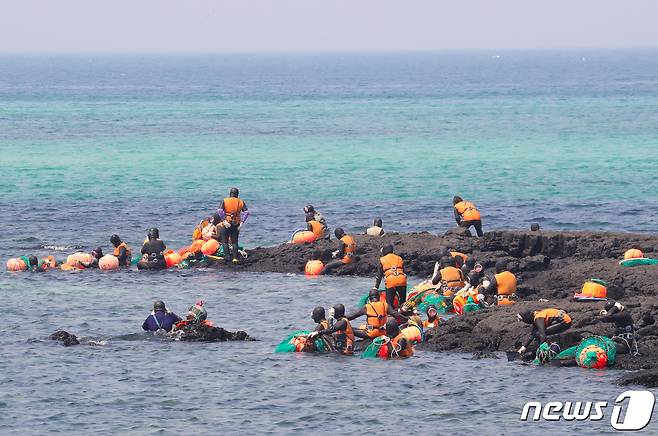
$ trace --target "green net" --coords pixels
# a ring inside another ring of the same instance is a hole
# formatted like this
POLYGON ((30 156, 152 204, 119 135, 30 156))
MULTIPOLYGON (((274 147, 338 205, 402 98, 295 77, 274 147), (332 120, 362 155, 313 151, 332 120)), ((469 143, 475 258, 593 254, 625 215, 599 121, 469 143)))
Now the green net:
MULTIPOLYGON (((280 353, 293 352, 297 351, 295 343, 296 338, 300 337, 304 337, 311 333, 311 331, 303 330, 299 330, 294 332, 289 335, 280 343, 279 343, 275 349, 275 353, 280 353)), ((326 338, 322 337, 318 337, 314 342, 314 347, 308 347, 308 349, 303 350, 305 351, 326 352, 331 349, 329 344, 326 338)))
POLYGON ((382 345, 385 343, 384 337, 378 337, 373 340, 373 342, 366 347, 359 357, 367 359, 377 358, 382 345))
POLYGON ((591 336, 584 339, 577 345, 567 349, 558 354, 557 359, 567 359, 574 358, 580 366, 591 367, 590 361, 597 358, 596 352, 586 352, 585 350, 589 347, 594 346, 600 348, 606 353, 608 365, 613 365, 616 360, 616 345, 610 338, 603 336, 591 336))
POLYGON ((299 336, 306 336, 312 332, 305 330, 298 330, 288 335, 283 341, 279 343, 275 349, 275 353, 295 352, 296 350, 294 343, 294 339, 299 336))
POLYGON ((643 265, 653 265, 658 264, 658 259, 644 258, 634 258, 636 259, 631 259, 623 260, 619 262, 620 265, 626 267, 631 267, 643 265))
POLYGON ((451 306, 451 303, 450 299, 442 295, 433 292, 425 294, 425 295, 421 303, 417 305, 419 311, 424 313, 429 305, 434 305, 437 309, 437 313, 441 314, 449 312, 449 306, 451 306))
POLYGON ((469 297, 468 300, 467 305, 466 303, 462 309, 464 313, 468 312, 472 312, 476 311, 480 309, 480 306, 476 303, 474 301, 472 297, 469 297))

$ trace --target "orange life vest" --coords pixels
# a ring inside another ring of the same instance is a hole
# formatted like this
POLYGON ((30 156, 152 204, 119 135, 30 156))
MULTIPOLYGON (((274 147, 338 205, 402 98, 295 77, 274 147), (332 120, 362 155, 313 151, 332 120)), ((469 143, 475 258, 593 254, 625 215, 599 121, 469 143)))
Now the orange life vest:
POLYGON ((403 269, 403 259, 399 256, 393 253, 390 253, 380 258, 380 261, 384 272, 386 288, 392 288, 407 285, 407 277, 403 269))
POLYGON ((49 255, 42 259, 41 264, 41 268, 46 269, 53 269, 57 267, 57 263, 53 256, 49 255))
POLYGON ((202 239, 202 230, 208 225, 209 221, 207 220, 202 220, 195 228, 192 235, 192 241, 202 239))
POLYGON ((355 338, 352 327, 349 320, 345 316, 338 321, 345 320, 347 327, 343 330, 336 330, 333 335, 335 342, 338 346, 339 350, 345 354, 349 355, 353 354, 353 346, 355 338))
POLYGON ((516 276, 512 273, 508 271, 504 271, 495 275, 497 286, 497 291, 498 295, 512 295, 516 293, 517 287, 517 280, 516 276))
POLYGON ((123 246, 126 252, 126 260, 124 266, 129 266, 131 263, 132 257, 132 253, 125 242, 123 242, 116 247, 115 246, 114 253, 113 251, 114 256, 118 258, 120 254, 120 250, 123 246))
POLYGON ((356 248, 356 244, 353 237, 349 235, 344 235, 340 240, 345 244, 344 255, 343 260, 342 258, 343 263, 351 263, 353 259, 356 248))
POLYGON ((235 197, 228 197, 223 200, 223 209, 226 214, 226 221, 230 224, 235 225, 239 225, 241 221, 240 213, 244 207, 244 202, 242 199, 235 197))
POLYGON ((441 280, 444 281, 449 288, 461 288, 465 285, 463 273, 460 269, 450 266, 440 269, 441 280))
MULTIPOLYGON (((180 329, 186 326, 192 322, 193 321, 187 320, 182 320, 174 324, 175 329, 180 329)), ((214 327, 214 323, 212 321, 208 320, 203 320, 199 322, 201 323, 200 324, 207 327, 214 327)))
POLYGON ((398 343, 402 338, 406 339, 406 346, 402 349, 397 352, 398 357, 411 357, 414 352, 414 345, 422 341, 422 336, 420 330, 417 326, 410 326, 401 330, 397 336, 391 340, 391 344, 396 348, 398 347, 398 343))
POLYGON ((366 302, 366 310, 367 324, 376 328, 381 328, 386 324, 388 313, 388 304, 384 301, 366 302))
POLYGON ((454 207, 461 216, 464 221, 474 221, 481 220, 481 216, 479 211, 473 203, 466 201, 462 201, 454 205, 454 207))
POLYGON ((564 310, 552 308, 548 308, 535 312, 534 317, 535 320, 543 318, 545 327, 552 325, 554 323, 563 321, 566 323, 571 323, 571 318, 564 310))
POLYGON ((422 323, 424 328, 435 328, 439 326, 440 322, 440 318, 438 316, 432 321, 426 320, 422 323))
POLYGON ((317 239, 319 239, 323 237, 324 233, 324 228, 320 222, 315 220, 312 220, 308 222, 308 224, 311 228, 310 230, 312 231, 316 238, 317 239))

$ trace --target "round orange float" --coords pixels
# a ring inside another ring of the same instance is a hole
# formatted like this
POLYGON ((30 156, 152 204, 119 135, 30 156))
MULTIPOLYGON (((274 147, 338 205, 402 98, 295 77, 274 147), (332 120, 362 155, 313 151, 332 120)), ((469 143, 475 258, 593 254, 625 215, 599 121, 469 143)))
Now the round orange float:
POLYGON ((27 270, 27 266, 25 262, 21 259, 16 258, 12 258, 7 261, 6 266, 7 270, 10 271, 22 271, 27 270))
POLYGON ((324 266, 323 262, 319 260, 310 260, 306 263, 305 268, 305 275, 310 276, 318 276, 322 270, 324 266))
POLYGON ((119 262, 118 258, 112 255, 106 255, 100 258, 98 265, 99 265, 99 269, 104 270, 115 270, 119 268, 119 262))
POLYGON ((624 254, 624 260, 640 258, 644 258, 644 255, 642 251, 638 249, 628 249, 624 254))
POLYGON ((204 243, 203 244, 201 248, 201 252, 205 255, 215 255, 219 249, 219 242, 215 239, 210 239, 204 243))
POLYGON ((294 234, 291 241, 292 244, 298 244, 311 243, 315 241, 316 239, 316 235, 311 231, 302 231, 294 234))

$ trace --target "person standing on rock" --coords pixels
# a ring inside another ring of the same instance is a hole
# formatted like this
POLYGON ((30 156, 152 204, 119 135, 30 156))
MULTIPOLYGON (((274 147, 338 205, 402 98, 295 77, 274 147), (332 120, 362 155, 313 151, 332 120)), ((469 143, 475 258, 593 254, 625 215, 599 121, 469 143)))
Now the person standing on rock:
POLYGON ((481 217, 480 213, 474 203, 463 200, 460 196, 453 196, 453 203, 454 215, 458 226, 467 229, 468 229, 473 225, 479 238, 483 236, 481 217))
POLYGON ((229 252, 229 239, 231 240, 232 246, 232 262, 236 264, 239 262, 238 257, 238 242, 240 229, 249 216, 249 212, 245 203, 239 196, 239 189, 234 187, 230 189, 229 197, 225 198, 219 206, 217 213, 223 221, 219 225, 220 230, 219 235, 222 244, 224 256, 228 256, 229 252))
POLYGON ((483 293, 485 296, 490 295, 497 295, 497 305, 507 305, 514 304, 517 298, 516 294, 517 286, 517 279, 515 275, 507 269, 507 262, 504 260, 500 260, 496 262, 495 269, 496 273, 490 281, 489 285, 485 287, 483 293))
POLYGON ((532 331, 525 343, 519 348, 518 353, 523 354, 533 341, 537 340, 539 344, 546 342, 548 336, 555 335, 563 332, 570 328, 572 323, 571 317, 563 310, 555 308, 548 308, 537 311, 525 311, 517 314, 517 318, 524 323, 533 325, 532 331))
POLYGON ((394 306, 395 297, 397 294, 399 305, 402 306, 406 300, 407 284, 407 277, 404 271, 403 260, 400 256, 395 254, 393 245, 389 244, 380 248, 381 255, 378 266, 378 271, 373 289, 378 290, 382 280, 385 279, 386 295, 386 299, 387 303, 390 307, 394 306))

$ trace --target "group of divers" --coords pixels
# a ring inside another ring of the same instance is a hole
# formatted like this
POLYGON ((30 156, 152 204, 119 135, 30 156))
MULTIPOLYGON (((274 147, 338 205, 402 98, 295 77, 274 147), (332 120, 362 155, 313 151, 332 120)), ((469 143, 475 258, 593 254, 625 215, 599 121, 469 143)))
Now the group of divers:
MULTIPOLYGON (((495 273, 486 275, 483 267, 473 257, 457 251, 447 250, 435 265, 432 277, 416 286, 407 294, 407 276, 404 270, 404 259, 395 252, 393 244, 381 247, 374 286, 355 311, 347 313, 343 304, 335 304, 328 312, 320 306, 314 308, 310 316, 315 324, 312 331, 296 331, 278 345, 277 352, 334 352, 349 356, 360 350, 362 357, 403 358, 412 356, 416 345, 425 339, 429 330, 439 328, 447 317, 485 308, 516 304, 517 278, 503 259, 495 263, 495 273), (352 327, 352 321, 365 316, 365 324, 352 327), (384 281, 384 291, 379 290, 384 281)), ((150 229, 141 249, 141 256, 133 262, 131 249, 117 234, 111 235, 112 255, 104 255, 101 246, 88 253, 78 253, 68 256, 66 262, 59 262, 52 257, 24 256, 7 261, 7 269, 13 271, 45 271, 57 268, 68 270, 91 269, 117 269, 135 264, 139 270, 161 270, 174 267, 183 268, 210 261, 239 263, 247 254, 238 244, 240 231, 249 216, 249 211, 237 188, 231 188, 228 196, 222 201, 214 214, 198 223, 193 232, 191 245, 178 251, 168 250, 157 228, 150 229)), ((613 322, 617 327, 617 334, 610 338, 599 336, 585 339, 567 350, 562 350, 551 338, 569 329, 572 324, 572 317, 563 309, 551 307, 535 311, 524 311, 517 314, 518 320, 532 326, 531 334, 516 352, 520 358, 541 364, 554 363, 587 367, 599 367, 613 364, 616 353, 638 353, 631 313, 621 303, 607 300, 604 281, 593 280, 586 282, 580 295, 583 299, 605 302, 600 314, 602 322, 613 322), (529 349, 534 342, 537 348, 529 349)), ((216 326, 209 320, 202 300, 189 308, 184 320, 169 311, 163 301, 156 301, 142 328, 147 331, 158 332, 182 340, 251 340, 246 332, 229 332, 216 326)), ((327 274, 340 267, 358 261, 355 238, 339 227, 333 232, 339 244, 327 264, 323 262, 318 250, 305 265, 305 274, 311 276, 327 274)), ((294 234, 290 242, 296 244, 331 238, 325 218, 310 204, 304 208, 306 228, 294 234)), ((481 214, 475 204, 455 195, 453 199, 454 218, 458 226, 465 229, 474 228, 478 237, 483 236, 481 214)), ((376 238, 385 235, 382 220, 378 217, 364 233, 376 238)), ((643 253, 633 248, 627 257, 643 258, 643 253)), ((61 340, 62 331, 52 337, 61 340)), ((538 225, 534 224, 531 230, 538 230, 538 225)))

